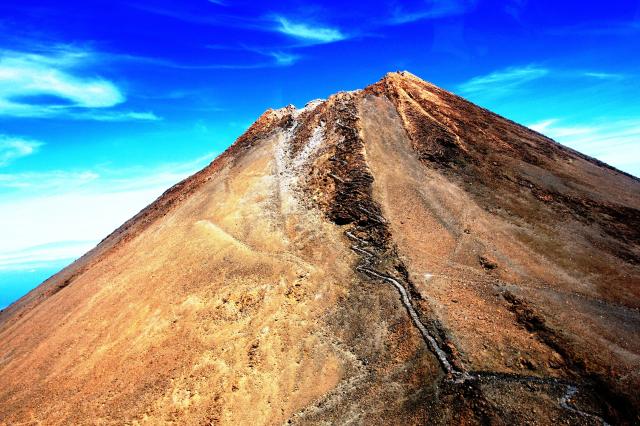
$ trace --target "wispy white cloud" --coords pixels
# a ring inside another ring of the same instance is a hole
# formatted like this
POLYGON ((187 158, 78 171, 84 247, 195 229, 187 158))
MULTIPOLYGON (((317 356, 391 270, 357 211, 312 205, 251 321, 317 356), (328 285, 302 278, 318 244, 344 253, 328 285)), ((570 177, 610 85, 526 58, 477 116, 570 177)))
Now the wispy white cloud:
POLYGON ((288 36, 313 44, 320 44, 336 42, 346 39, 347 35, 337 28, 299 21, 295 22, 282 16, 274 16, 276 24, 275 30, 288 36))
POLYGON ((154 113, 149 111, 105 111, 99 110, 97 111, 86 111, 74 113, 70 118, 78 120, 112 121, 114 122, 119 121, 129 121, 133 120, 140 121, 158 121, 163 119, 154 113))
POLYGON ((544 134, 561 143, 616 167, 622 170, 640 177, 640 150, 638 146, 640 142, 640 119, 601 120, 587 125, 579 123, 568 123, 556 117, 527 125, 532 129, 544 134))
POLYGON ((572 136, 590 134, 597 130, 596 128, 587 126, 576 126, 578 125, 568 126, 558 125, 559 119, 554 118, 545 120, 529 125, 528 127, 540 133, 546 134, 553 138, 562 138, 572 136))
POLYGON ((459 85, 458 87, 461 93, 468 95, 474 95, 483 92, 490 92, 493 96, 508 93, 528 82, 539 79, 548 75, 550 71, 546 68, 533 65, 519 67, 510 67, 502 70, 496 71, 486 75, 474 77, 466 82, 459 85))
POLYGON ((406 24, 423 20, 434 19, 455 15, 459 15, 465 13, 475 6, 478 0, 431 0, 425 2, 421 8, 409 10, 403 7, 396 7, 393 11, 392 15, 387 24, 396 25, 406 24))
MULTIPOLYGON (((49 54, 4 50, 0 51, 0 115, 20 117, 63 117, 92 119, 94 117, 86 111, 105 110, 123 103, 125 99, 123 92, 112 82, 102 78, 83 76, 83 68, 95 60, 93 53, 89 51, 57 46, 51 48, 49 54)), ((97 119, 110 116, 133 120, 141 119, 146 120, 153 118, 148 113, 128 112, 112 112, 103 116, 96 114, 97 119)))
POLYGON ((214 157, 214 153, 187 162, 165 164, 152 169, 145 168, 111 169, 100 167, 84 171, 68 171, 58 170, 12 174, 0 174, 0 258, 0 270, 13 270, 43 266, 42 263, 78 257, 160 195, 172 185, 203 167, 214 157))
POLYGON ((0 173, 0 194, 4 195, 4 199, 17 199, 12 195, 17 195, 21 199, 44 194, 49 195, 70 192, 77 193, 81 192, 86 193, 118 192, 160 186, 167 186, 200 169, 214 158, 214 153, 210 153, 185 162, 165 163, 153 168, 141 167, 131 167, 114 169, 103 165, 99 165, 87 170, 57 170, 31 171, 16 173, 0 173))
POLYGON ((0 134, 0 167, 6 166, 16 159, 36 153, 43 144, 42 142, 22 138, 13 136, 4 135, 0 134))
POLYGON ((24 248, 20 250, 0 252, 0 272, 8 270, 21 270, 45 267, 52 262, 74 259, 93 248, 97 243, 94 241, 61 241, 59 242, 24 248))
MULTIPOLYGON (((235 14, 199 14, 187 11, 179 7, 163 8, 146 4, 138 4, 134 3, 129 6, 154 14, 191 23, 261 32, 280 33, 297 40, 297 45, 288 47, 300 47, 337 42, 351 38, 354 34, 348 34, 336 26, 318 23, 314 20, 293 18, 277 13, 270 13, 260 16, 251 16, 235 14)), ((178 64, 160 59, 158 63, 163 62, 167 66, 172 66, 176 68, 203 69, 242 69, 263 68, 270 65, 265 63, 253 64, 205 64, 201 65, 193 64, 178 64)), ((235 50, 234 46, 216 45, 209 45, 208 48, 222 50, 235 50)), ((213 3, 226 6, 228 2, 212 0, 213 3)), ((272 46, 272 52, 284 49, 272 46)), ((156 60, 150 57, 151 62, 156 60)))
POLYGON ((99 78, 82 78, 70 73, 68 69, 73 67, 83 58, 82 54, 73 55, 69 53, 49 57, 37 54, 3 51, 0 58, 0 98, 3 106, 0 112, 11 113, 11 108, 21 110, 33 106, 15 99, 31 96, 48 95, 58 97, 69 102, 75 106, 91 108, 111 107, 124 101, 124 96, 113 83, 99 78))
POLYGON ((214 50, 230 51, 243 52, 247 52, 265 57, 271 58, 271 61, 267 62, 261 61, 235 65, 231 64, 221 65, 212 64, 211 67, 220 68, 233 68, 244 69, 265 68, 283 66, 289 66, 297 63, 301 56, 282 49, 276 49, 272 50, 261 48, 252 47, 245 45, 226 45, 214 44, 205 46, 207 49, 214 50))
POLYGON ((100 177, 98 173, 94 171, 79 171, 49 170, 51 171, 35 172, 7 173, 0 173, 0 194, 7 191, 18 190, 22 192, 35 191, 50 194, 61 190, 70 191, 84 186, 100 177))
POLYGON ((271 58, 273 61, 272 65, 283 66, 290 66, 298 62, 301 56, 287 51, 279 50, 267 50, 260 48, 254 48, 242 45, 240 49, 260 55, 271 58))
POLYGON ((156 2, 149 3, 139 2, 129 2, 127 6, 149 13, 190 23, 194 23, 219 27, 262 30, 263 19, 252 17, 245 15, 201 13, 190 11, 183 7, 180 7, 182 3, 175 2, 168 7, 158 6, 156 2))
POLYGON ((592 22, 583 23, 576 25, 552 28, 545 29, 545 32, 556 35, 562 35, 569 34, 573 36, 579 35, 594 36, 608 35, 619 36, 626 36, 635 34, 640 32, 640 19, 635 18, 635 20, 619 22, 620 21, 609 21, 599 20, 592 22))
POLYGON ((272 51, 267 53, 275 60, 277 64, 283 66, 287 66, 295 64, 299 60, 300 56, 295 54, 279 51, 272 51))
POLYGON ((474 77, 458 85, 458 91, 463 95, 487 98, 496 98, 516 93, 521 96, 521 91, 525 89, 525 85, 542 79, 566 82, 577 82, 581 80, 584 83, 595 80, 603 82, 621 80, 631 77, 624 74, 598 70, 562 69, 553 69, 533 64, 522 66, 514 66, 495 71, 488 74, 474 77))
POLYGON ((114 60, 121 60, 135 63, 181 70, 244 70, 270 68, 291 65, 297 62, 300 56, 295 54, 285 52, 281 50, 276 50, 272 51, 239 46, 204 45, 205 48, 213 50, 246 51, 252 52, 262 56, 271 58, 270 60, 250 61, 246 61, 239 63, 185 63, 163 58, 159 58, 129 55, 114 55, 114 60))
POLYGON ((603 72, 599 72, 587 71, 582 74, 583 76, 602 80, 619 80, 624 78, 625 76, 623 74, 613 73, 603 72))

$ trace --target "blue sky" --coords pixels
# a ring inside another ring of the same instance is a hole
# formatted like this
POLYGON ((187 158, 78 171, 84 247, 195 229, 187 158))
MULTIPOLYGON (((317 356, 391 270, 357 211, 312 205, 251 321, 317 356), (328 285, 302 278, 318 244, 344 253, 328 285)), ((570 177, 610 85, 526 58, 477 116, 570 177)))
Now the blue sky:
POLYGON ((263 2, 224 0, 38 1, 0 2, 0 303, 3 307, 93 245, 178 180, 199 169, 233 142, 266 108, 305 103, 338 91, 365 87, 389 71, 406 70, 634 175, 640 176, 640 1, 583 2, 571 1, 408 1, 326 2, 302 1, 263 2))

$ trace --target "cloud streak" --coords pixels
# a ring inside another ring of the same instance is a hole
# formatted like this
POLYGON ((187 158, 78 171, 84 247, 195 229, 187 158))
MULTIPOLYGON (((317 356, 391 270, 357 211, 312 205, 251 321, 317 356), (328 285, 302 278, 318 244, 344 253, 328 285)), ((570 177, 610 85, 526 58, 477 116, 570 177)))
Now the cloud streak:
POLYGON ((54 243, 46 244, 25 248, 20 250, 4 252, 0 252, 0 271, 11 270, 21 270, 44 267, 53 262, 61 260, 74 259, 93 248, 97 243, 94 241, 62 241, 54 243))
POLYGON ((281 50, 265 50, 254 48, 230 46, 206 45, 205 48, 213 50, 245 51, 254 53, 264 57, 272 58, 269 60, 264 60, 253 62, 248 61, 243 63, 184 63, 178 62, 168 59, 143 56, 129 55, 113 55, 113 59, 128 62, 167 68, 181 70, 192 70, 196 71, 209 70, 244 70, 270 68, 293 65, 301 56, 281 50))
POLYGON ((464 14, 470 9, 474 7, 477 1, 475 0, 433 0, 425 2, 427 6, 414 10, 408 10, 397 6, 393 11, 391 18, 386 22, 390 25, 399 25, 411 23, 424 20, 435 19, 448 16, 464 14))
POLYGON ((13 136, 4 135, 0 134, 0 168, 8 165, 15 160, 36 153, 43 144, 42 142, 22 138, 13 136))
MULTIPOLYGON (((216 50, 240 52, 246 52, 264 57, 272 58, 272 62, 261 62, 246 64, 239 64, 236 66, 243 68, 266 68, 282 66, 291 66, 298 62, 301 56, 282 49, 272 49, 274 50, 252 47, 245 45, 232 46, 222 45, 207 45, 206 48, 212 50, 216 50)), ((234 67, 233 63, 225 66, 226 67, 234 67)))
POLYGON ((464 83, 457 86, 460 92, 467 95, 474 95, 485 92, 489 92, 493 95, 505 94, 510 92, 526 83, 542 78, 548 75, 550 71, 546 68, 540 67, 533 65, 528 65, 521 67, 510 67, 503 70, 496 71, 486 75, 475 77, 464 83))
POLYGON ((638 141, 640 141, 640 120, 608 120, 597 123, 592 123, 588 125, 572 123, 567 123, 558 118, 550 118, 527 126, 565 145, 605 162, 634 175, 640 177, 640 152, 637 148, 638 141))
POLYGON ((339 29, 334 27, 325 26, 299 21, 295 22, 283 16, 274 16, 276 24, 275 30, 283 34, 311 44, 325 44, 344 40, 348 37, 339 29))
POLYGON ((550 78, 566 80, 585 79, 590 79, 606 81, 613 81, 623 79, 627 77, 623 74, 599 71, 593 71, 558 69, 553 70, 545 67, 530 64, 525 66, 515 66, 492 72, 488 74, 474 77, 458 86, 458 90, 465 95, 474 95, 483 94, 495 97, 508 94, 528 83, 544 78, 550 78))
POLYGON ((16 111, 26 113, 33 107, 37 108, 40 106, 18 100, 29 96, 48 95, 67 101, 74 106, 88 108, 101 108, 113 106, 124 102, 124 96, 114 84, 106 80, 98 78, 82 78, 70 73, 69 69, 77 65, 77 59, 81 58, 65 55, 51 57, 35 54, 4 51, 0 60, 0 113, 11 114, 16 111))
POLYGON ((0 270, 16 270, 33 267, 41 267, 51 262, 78 257, 160 195, 172 185, 200 169, 215 157, 212 153, 189 161, 164 164, 152 169, 145 168, 109 169, 98 167, 91 170, 79 171, 56 170, 10 174, 0 174, 0 270))
POLYGON ((103 78, 82 76, 83 67, 91 63, 94 58, 92 52, 54 47, 48 55, 40 53, 22 52, 6 50, 0 51, 0 115, 18 117, 62 117, 105 120, 111 119, 143 120, 158 119, 149 113, 111 111, 110 109, 125 102, 125 95, 114 83, 103 78), (101 115, 87 112, 97 110, 110 111, 101 115))
POLYGON ((88 120, 112 122, 129 121, 135 120, 136 121, 159 121, 163 119, 154 113, 149 111, 140 112, 142 111, 87 111, 77 112, 68 118, 76 120, 88 120))
POLYGON ((550 28, 545 31, 549 34, 558 35, 568 35, 600 36, 604 35, 613 36, 627 36, 636 34, 640 32, 640 19, 636 19, 634 20, 621 22, 613 21, 608 22, 601 20, 594 22, 562 27, 550 28))
POLYGON ((546 134, 552 138, 557 139, 573 136, 591 134, 595 133, 597 128, 585 126, 567 126, 557 125, 561 121, 556 118, 542 121, 526 126, 540 133, 546 134))
POLYGON ((601 72, 595 72, 589 71, 583 73, 583 76, 602 80, 620 80, 626 77, 622 74, 613 73, 601 72))
POLYGON ((283 66, 289 66, 295 64, 299 59, 301 55, 298 55, 281 51, 272 51, 267 53, 267 54, 273 58, 278 65, 283 66))

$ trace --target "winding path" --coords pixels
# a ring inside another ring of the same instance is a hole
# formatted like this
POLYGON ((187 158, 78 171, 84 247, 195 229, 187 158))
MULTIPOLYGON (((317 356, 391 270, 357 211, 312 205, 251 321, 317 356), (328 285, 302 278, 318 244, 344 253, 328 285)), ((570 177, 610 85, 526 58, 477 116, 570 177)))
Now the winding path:
POLYGON ((580 416, 600 423, 605 426, 609 426, 607 422, 600 416, 580 410, 570 400, 578 393, 578 385, 562 379, 548 377, 526 376, 506 373, 490 372, 468 372, 456 369, 451 363, 433 335, 427 329, 420 319, 418 314, 411 301, 411 297, 406 289, 399 281, 392 277, 376 270, 371 265, 375 255, 363 247, 371 244, 367 241, 356 236, 347 230, 344 234, 353 241, 363 245, 352 245, 351 249, 362 256, 362 261, 356 266, 356 270, 370 276, 389 283, 393 285, 399 293, 401 302, 409 314, 414 324, 438 360, 450 380, 454 383, 460 384, 468 381, 491 380, 506 382, 520 382, 544 384, 554 386, 567 386, 565 391, 558 404, 564 409, 580 416))

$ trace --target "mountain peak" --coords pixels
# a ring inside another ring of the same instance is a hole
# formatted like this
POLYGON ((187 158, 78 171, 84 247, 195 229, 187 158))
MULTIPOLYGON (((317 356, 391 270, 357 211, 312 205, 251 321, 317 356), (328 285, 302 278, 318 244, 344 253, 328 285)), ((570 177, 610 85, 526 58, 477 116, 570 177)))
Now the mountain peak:
POLYGON ((414 74, 410 72, 405 70, 406 71, 399 71, 389 72, 383 76, 383 78, 373 85, 382 83, 399 85, 400 86, 408 84, 417 84, 425 88, 434 87, 438 88, 431 83, 422 79, 414 74))
POLYGON ((640 290, 633 279, 640 276, 640 181, 405 72, 394 72, 362 90, 339 93, 299 108, 269 109, 213 164, 173 187, 77 261, 0 314, 0 423, 211 423, 410 423, 414 424, 637 423, 640 346, 640 290))
POLYGON ((419 81, 424 83, 426 82, 414 74, 406 70, 401 71, 397 71, 389 72, 382 78, 384 79, 395 80, 400 80, 419 81))

